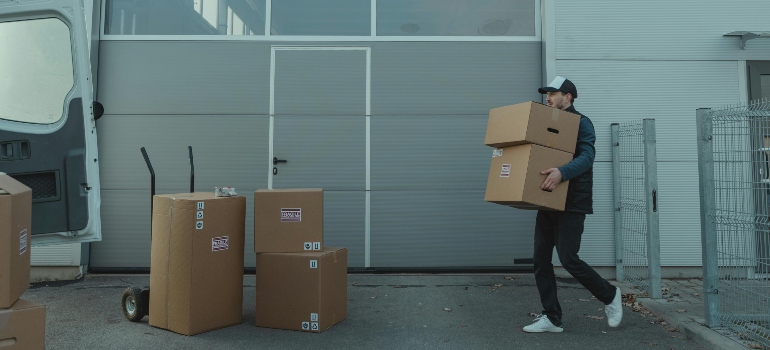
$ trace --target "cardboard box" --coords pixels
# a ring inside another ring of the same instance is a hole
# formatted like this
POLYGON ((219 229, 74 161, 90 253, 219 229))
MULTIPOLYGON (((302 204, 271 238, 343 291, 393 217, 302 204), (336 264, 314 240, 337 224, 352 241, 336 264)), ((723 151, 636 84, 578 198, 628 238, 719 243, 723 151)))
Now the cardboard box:
POLYGON ((30 286, 30 252, 32 190, 4 173, 0 173, 0 309, 6 309, 11 307, 30 286))
POLYGON ((259 253, 284 253, 323 250, 323 189, 278 189, 276 190, 257 190, 254 194, 254 252, 259 253))
POLYGON ((564 211, 568 185, 568 181, 561 182, 552 192, 539 189, 547 176, 541 174, 541 171, 565 165, 572 160, 573 154, 533 144, 526 144, 494 150, 486 190, 485 201, 501 204, 523 209, 564 211))
POLYGON ((214 193, 185 193, 166 195, 155 195, 153 202, 149 321, 150 325, 186 335, 192 335, 242 323, 243 282, 246 198, 241 196, 229 197, 214 197, 214 193))
POLYGON ((502 148, 517 145, 531 143, 564 151, 570 153, 574 153, 576 145, 580 119, 580 115, 567 112, 541 104, 533 102, 526 102, 513 105, 495 108, 490 110, 485 140, 485 145, 497 148, 502 148))
POLYGON ((20 299, 7 309, 0 309, 0 349, 7 350, 36 350, 45 348, 45 306, 43 305, 20 299))
POLYGON ((326 247, 322 252, 292 253, 269 253, 257 254, 256 263, 256 326, 263 327, 313 332, 321 332, 346 318, 347 306, 347 249, 326 247))

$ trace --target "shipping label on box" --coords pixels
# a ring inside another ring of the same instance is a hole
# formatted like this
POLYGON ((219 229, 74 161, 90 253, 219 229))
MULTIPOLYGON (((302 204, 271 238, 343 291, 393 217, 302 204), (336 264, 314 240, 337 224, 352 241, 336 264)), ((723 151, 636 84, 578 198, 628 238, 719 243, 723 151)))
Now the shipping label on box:
POLYGON ((313 332, 320 332, 344 320, 347 315, 347 249, 343 248, 324 247, 321 252, 293 253, 257 253, 256 264, 256 326, 262 327, 313 332))
POLYGON ((323 247, 323 189, 281 189, 279 190, 257 190, 254 194, 254 252, 259 253, 280 253, 314 251, 321 251, 323 247))
POLYGON ((561 182, 553 191, 544 191, 539 188, 548 176, 540 174, 543 170, 560 167, 572 161, 573 154, 533 144, 526 144, 500 149, 496 149, 493 153, 485 196, 485 201, 501 204, 523 209, 564 211, 568 181, 561 182))
POLYGON ((150 284, 152 288, 149 310, 149 321, 150 325, 186 335, 191 335, 242 323, 243 270, 246 198, 241 196, 215 197, 213 193, 181 193, 183 194, 159 195, 153 198, 153 212, 150 284))
POLYGON ((526 102, 513 105, 495 108, 490 110, 486 135, 484 144, 489 146, 499 148, 531 143, 564 151, 570 153, 574 153, 576 144, 580 120, 580 115, 553 108, 534 102, 526 102))
POLYGON ((31 219, 32 193, 31 189, 8 175, 0 173, 0 309, 10 308, 29 287, 30 281, 30 260, 29 243, 31 232, 31 219))

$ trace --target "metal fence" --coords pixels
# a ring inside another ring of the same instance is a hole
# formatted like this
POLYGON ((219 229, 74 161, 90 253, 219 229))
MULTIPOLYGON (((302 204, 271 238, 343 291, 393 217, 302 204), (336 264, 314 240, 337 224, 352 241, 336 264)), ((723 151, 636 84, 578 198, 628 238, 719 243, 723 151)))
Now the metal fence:
POLYGON ((612 124, 612 129, 614 192, 616 259, 616 280, 627 281, 646 291, 648 296, 654 298, 661 298, 661 276, 659 226, 657 198, 657 167, 655 123, 653 118, 619 124, 612 124))
POLYGON ((754 341, 770 347, 770 205, 770 176, 770 102, 758 101, 750 104, 716 110, 702 109, 697 110, 698 142, 698 154, 701 206, 701 223, 703 251, 705 319, 709 327, 729 327, 754 341))

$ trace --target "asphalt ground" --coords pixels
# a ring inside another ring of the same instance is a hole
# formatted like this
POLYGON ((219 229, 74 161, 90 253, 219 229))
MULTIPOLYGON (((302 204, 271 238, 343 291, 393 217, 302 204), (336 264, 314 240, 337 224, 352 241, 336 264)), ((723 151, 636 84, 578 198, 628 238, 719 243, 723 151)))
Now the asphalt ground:
POLYGON ((348 279, 348 318, 320 334, 255 327, 255 276, 244 276, 243 322, 239 325, 191 336, 186 336, 150 326, 146 317, 139 323, 128 322, 121 313, 120 297, 127 286, 149 287, 149 275, 89 275, 76 282, 36 283, 21 298, 46 305, 46 349, 53 349, 400 349, 703 349, 666 323, 661 324, 662 318, 624 308, 624 317, 620 328, 611 328, 607 325, 602 304, 573 279, 559 279, 559 296, 564 312, 564 332, 533 334, 523 332, 522 327, 530 323, 541 309, 534 279, 531 274, 415 275, 349 274, 348 279))

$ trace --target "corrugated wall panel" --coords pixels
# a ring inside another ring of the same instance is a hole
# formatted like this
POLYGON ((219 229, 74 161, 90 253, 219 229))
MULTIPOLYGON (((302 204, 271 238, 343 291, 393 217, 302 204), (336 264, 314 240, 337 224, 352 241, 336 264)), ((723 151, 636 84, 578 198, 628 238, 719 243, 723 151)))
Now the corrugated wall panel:
POLYGON ((483 145, 488 116, 483 114, 475 116, 376 116, 371 118, 371 182, 373 190, 484 190, 486 186, 492 148, 483 145))
MULTIPOLYGON (((580 258, 592 266, 614 266, 614 249, 615 245, 614 234, 614 225, 612 167, 611 162, 594 162, 593 208, 594 214, 587 215, 579 254, 580 258)), ((561 265, 557 257, 554 253, 553 263, 561 265)))
POLYGON ((196 191, 213 191, 214 186, 233 186, 237 190, 267 185, 268 139, 269 118, 265 116, 143 116, 105 115, 96 123, 99 142, 100 174, 102 190, 150 190, 150 175, 140 151, 140 147, 145 147, 155 170, 157 188, 176 188, 189 191, 190 168, 188 146, 193 146, 196 191))
POLYGON ((30 264, 32 266, 80 266, 80 254, 81 244, 61 244, 63 245, 36 247, 31 247, 30 264))
POLYGON ((289 51, 277 50, 275 56, 275 101, 274 114, 279 115, 287 114, 292 115, 308 114, 313 115, 351 115, 364 116, 366 112, 366 52, 362 50, 337 50, 331 51, 311 50, 303 51, 293 50, 289 51))
POLYGON ((748 42, 746 50, 741 50, 738 37, 723 37, 724 34, 735 31, 767 31, 770 2, 763 0, 741 0, 735 1, 713 0, 657 0, 635 1, 597 0, 586 1, 558 0, 555 7, 556 59, 605 59, 664 60, 760 60, 770 58, 770 39, 755 39, 748 42))
POLYGON ((327 190, 365 190, 366 138, 366 124, 365 117, 303 116, 280 116, 274 117, 274 156, 288 162, 276 165, 278 172, 273 178, 273 188, 323 188, 327 190))
POLYGON ((695 113, 696 109, 722 106, 739 102, 739 75, 737 62, 724 61, 699 61, 687 62, 665 61, 630 61, 558 60, 556 64, 557 74, 567 77, 574 82, 578 89, 579 96, 575 104, 576 109, 585 114, 593 121, 597 134, 597 161, 611 161, 610 123, 650 118, 656 119, 658 160, 663 161, 697 161, 695 113))
POLYGON ((371 267, 447 267, 470 266, 512 266, 515 259, 532 259, 535 212, 515 209, 500 205, 484 202, 484 191, 376 191, 371 193, 371 267))
POLYGON ((338 247, 344 247, 348 249, 348 266, 360 268, 365 267, 365 191, 324 191, 324 225, 323 240, 325 246, 338 247))
POLYGON ((256 44, 250 43, 202 41, 168 42, 160 41, 144 42, 102 41, 100 45, 98 100, 103 103, 107 114, 190 114, 195 115, 226 114, 268 114, 269 102, 270 48, 269 43, 256 44))
POLYGON ((490 108, 531 100, 542 101, 536 89, 542 84, 541 63, 541 44, 532 42, 520 43, 454 43, 404 42, 398 43, 372 43, 372 115, 430 115, 487 114, 490 108))

